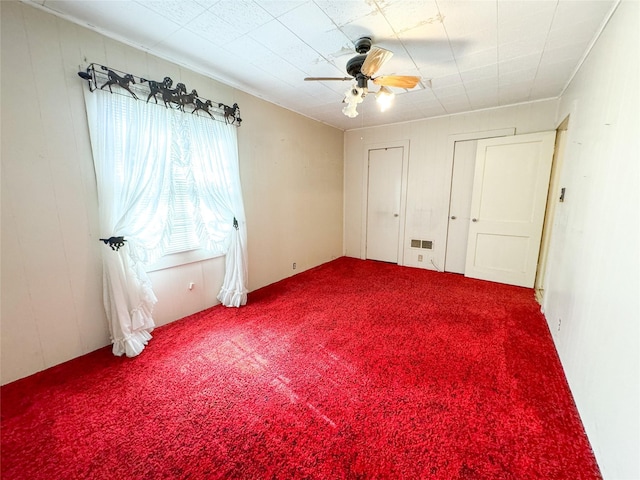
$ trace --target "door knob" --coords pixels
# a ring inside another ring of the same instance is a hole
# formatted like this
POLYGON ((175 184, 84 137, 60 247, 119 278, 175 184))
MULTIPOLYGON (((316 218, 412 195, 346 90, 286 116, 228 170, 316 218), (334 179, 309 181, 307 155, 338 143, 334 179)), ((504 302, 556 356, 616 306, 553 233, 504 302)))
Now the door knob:
POLYGON ((478 221, 477 218, 473 218, 472 221, 473 222, 477 222, 478 221))
POLYGON ((449 217, 453 220, 454 220, 458 217, 454 216, 449 217))
POLYGON ((399 215, 400 214, 396 213, 395 212, 394 217, 398 217, 399 215))

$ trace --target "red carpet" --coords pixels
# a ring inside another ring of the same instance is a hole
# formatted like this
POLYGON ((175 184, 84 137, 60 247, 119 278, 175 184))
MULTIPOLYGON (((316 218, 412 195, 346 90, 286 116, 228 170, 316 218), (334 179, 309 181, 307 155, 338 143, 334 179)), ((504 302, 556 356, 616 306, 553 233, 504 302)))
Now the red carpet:
POLYGON ((216 307, 155 330, 151 344, 137 359, 113 358, 108 347, 2 387, 1 479, 572 479, 601 478, 569 391, 549 333, 531 290, 462 278, 458 276, 346 258, 342 258, 250 294, 248 306, 238 309, 216 307))

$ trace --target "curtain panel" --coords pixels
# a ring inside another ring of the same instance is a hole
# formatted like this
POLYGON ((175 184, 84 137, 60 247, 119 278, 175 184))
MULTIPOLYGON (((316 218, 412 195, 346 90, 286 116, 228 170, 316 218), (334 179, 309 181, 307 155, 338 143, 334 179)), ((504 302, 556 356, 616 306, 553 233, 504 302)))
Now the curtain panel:
POLYGON ((101 239, 122 235, 127 243, 117 251, 106 246, 102 249, 104 302, 109 325, 114 355, 138 356, 150 339, 154 324, 152 313, 157 300, 145 268, 166 253, 171 241, 172 219, 176 213, 172 191, 174 173, 178 168, 188 179, 188 196, 193 206, 192 220, 200 246, 215 255, 225 254, 225 278, 218 298, 224 305, 238 307, 247 303, 247 268, 246 225, 239 174, 236 127, 190 114, 98 90, 93 92, 84 91, 97 185, 101 239))

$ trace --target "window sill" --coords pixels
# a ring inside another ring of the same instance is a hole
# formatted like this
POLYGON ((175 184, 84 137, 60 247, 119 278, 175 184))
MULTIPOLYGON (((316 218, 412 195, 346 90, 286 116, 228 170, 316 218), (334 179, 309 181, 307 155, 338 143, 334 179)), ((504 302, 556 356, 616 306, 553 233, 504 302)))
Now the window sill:
POLYGON ((201 249, 193 250, 166 255, 162 257, 157 261, 146 268, 146 272, 151 272, 175 267, 186 264, 198 262, 218 257, 224 256, 224 254, 217 254, 207 250, 201 249))

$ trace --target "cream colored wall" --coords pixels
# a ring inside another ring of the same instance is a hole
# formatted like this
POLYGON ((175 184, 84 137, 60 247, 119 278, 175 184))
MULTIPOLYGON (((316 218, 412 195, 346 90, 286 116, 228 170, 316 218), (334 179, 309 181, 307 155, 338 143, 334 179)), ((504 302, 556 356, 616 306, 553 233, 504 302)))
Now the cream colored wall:
MULTIPOLYGON (((290 112, 198 74, 33 8, 13 1, 1 1, 2 162, 1 197, 1 362, 3 384, 109 344, 103 305, 100 249, 106 247, 98 241, 97 196, 82 90, 86 86, 76 73, 92 61, 153 78, 169 77, 199 91, 203 96, 228 104, 239 103, 244 121, 238 136, 242 184, 248 225, 249 286, 252 290, 342 255, 343 132, 290 112), (297 271, 290 267, 296 261, 297 271)), ((154 315, 159 326, 212 305, 223 277, 224 257, 150 273, 159 301, 154 315), (189 281, 196 283, 192 292, 187 289, 189 281)))
POLYGON ((557 122, 570 115, 560 186, 566 188, 565 201, 557 204, 551 240, 545 285, 544 310, 579 411, 605 479, 640 479, 639 357, 640 287, 639 233, 640 125, 639 71, 640 51, 640 4, 635 1, 623 1, 620 5, 561 100, 557 122))
POLYGON ((241 160, 241 176, 247 219, 249 241, 250 289, 256 289, 280 279, 329 261, 342 255, 343 163, 343 136, 342 132, 245 94, 238 95, 243 117, 251 121, 244 121, 239 131, 239 153, 241 160), (296 262, 296 271, 291 267, 296 262))
POLYGON ((364 235, 362 218, 364 214, 363 195, 365 191, 366 153, 372 145, 382 146, 396 142, 409 141, 408 179, 405 223, 401 227, 405 234, 402 264, 427 269, 443 269, 444 262, 452 168, 451 136, 509 128, 515 128, 516 134, 521 134, 554 129, 557 100, 539 102, 399 124, 389 126, 352 130, 345 132, 345 251, 348 256, 363 258, 362 240, 364 235), (411 238, 433 241, 433 250, 414 249, 409 247, 411 238), (423 255, 423 262, 418 262, 418 255, 423 255))

